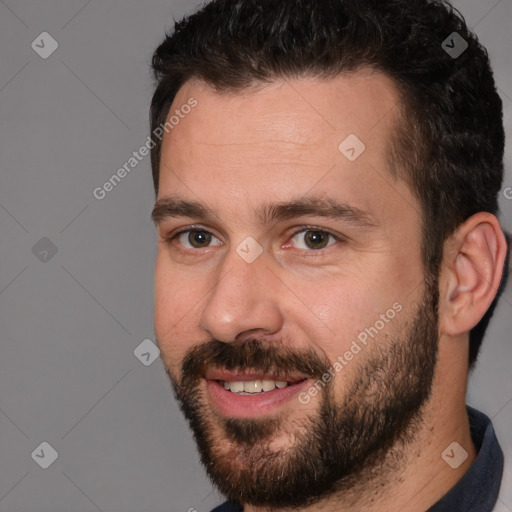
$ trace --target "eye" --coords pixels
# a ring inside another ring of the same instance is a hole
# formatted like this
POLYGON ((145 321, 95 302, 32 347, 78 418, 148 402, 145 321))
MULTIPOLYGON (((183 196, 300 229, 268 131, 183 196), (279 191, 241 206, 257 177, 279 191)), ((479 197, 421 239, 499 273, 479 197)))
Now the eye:
MULTIPOLYGON (((328 247, 341 240, 340 238, 325 230, 308 227, 307 229, 302 229, 294 234, 291 239, 294 246, 299 249, 317 251, 328 247)), ((201 249, 215 246, 222 245, 222 242, 210 232, 202 228, 189 228, 170 236, 165 240, 169 243, 177 240, 180 245, 186 249, 201 249)))
POLYGON ((315 250, 323 249, 332 245, 339 240, 336 236, 324 230, 318 229, 303 229, 295 233, 291 239, 298 249, 315 250))
POLYGON ((184 230, 177 233, 168 240, 170 242, 177 239, 180 245, 188 249, 200 249, 209 247, 213 239, 219 242, 212 245, 220 245, 222 244, 213 234, 206 230, 195 228, 193 229, 184 230))

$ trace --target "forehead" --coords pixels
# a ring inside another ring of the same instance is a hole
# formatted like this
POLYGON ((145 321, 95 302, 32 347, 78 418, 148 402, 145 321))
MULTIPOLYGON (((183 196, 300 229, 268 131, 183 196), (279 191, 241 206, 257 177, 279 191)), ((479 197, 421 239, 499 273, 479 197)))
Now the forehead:
POLYGON ((283 201, 313 192, 317 196, 331 195, 378 218, 393 205, 399 214, 404 202, 410 205, 415 203, 404 184, 396 182, 389 171, 389 152, 392 136, 395 131, 400 100, 398 89, 389 77, 370 68, 328 79, 308 78, 281 80, 268 85, 235 92, 219 92, 199 81, 189 81, 179 90, 168 115, 168 120, 193 98, 198 104, 185 116, 181 110, 180 121, 163 138, 161 155, 159 198, 171 195, 200 202, 215 211, 223 210, 238 219, 267 201, 283 201))
POLYGON ((370 69, 364 69, 348 74, 342 74, 335 78, 327 79, 314 78, 282 79, 268 85, 257 85, 241 91, 217 91, 201 81, 192 80, 184 84, 173 101, 168 118, 193 96, 199 103, 189 118, 182 121, 164 139, 164 147, 183 144, 207 144, 216 145, 262 143, 281 143, 281 150, 297 151, 302 146, 326 145, 339 140, 340 136, 353 133, 373 144, 386 135, 394 120, 393 112, 400 101, 398 89, 388 76, 370 69))

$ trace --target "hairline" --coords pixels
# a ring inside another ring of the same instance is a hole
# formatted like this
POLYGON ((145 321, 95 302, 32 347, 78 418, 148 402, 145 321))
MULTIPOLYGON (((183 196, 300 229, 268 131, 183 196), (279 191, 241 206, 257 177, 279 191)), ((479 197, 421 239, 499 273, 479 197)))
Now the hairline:
MULTIPOLYGON (((390 135, 390 145, 386 152, 386 163, 389 174, 395 179, 401 179, 406 182, 413 194, 418 200, 410 179, 413 175, 406 172, 416 155, 404 148, 403 141, 414 139, 414 142, 420 142, 424 135, 415 124, 410 122, 413 112, 410 103, 406 98, 404 86, 392 74, 374 65, 362 63, 360 65, 335 71, 305 71, 292 76, 290 74, 274 75, 266 81, 253 77, 244 84, 230 85, 223 85, 214 83, 206 78, 196 74, 191 75, 180 84, 170 102, 166 102, 164 108, 160 110, 157 117, 153 122, 152 130, 160 124, 165 123, 172 109, 177 96, 185 86, 196 83, 220 95, 236 95, 246 92, 255 93, 280 82, 297 79, 312 79, 320 82, 331 80, 343 75, 353 75, 362 70, 370 70, 386 77, 392 83, 399 98, 397 104, 397 113, 394 117, 393 122, 394 126, 390 135)), ((164 136, 157 144, 158 150, 158 160, 157 164, 158 178, 155 184, 155 194, 158 194, 161 153, 164 136)), ((421 162, 415 162, 417 166, 421 162)))

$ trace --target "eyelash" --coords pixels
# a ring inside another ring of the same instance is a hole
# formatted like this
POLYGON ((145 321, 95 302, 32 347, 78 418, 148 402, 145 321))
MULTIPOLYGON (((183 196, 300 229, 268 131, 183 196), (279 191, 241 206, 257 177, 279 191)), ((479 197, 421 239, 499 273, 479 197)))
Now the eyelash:
MULTIPOLYGON (((293 239, 298 233, 311 231, 315 232, 324 233, 331 236, 337 242, 342 242, 345 240, 340 236, 336 235, 328 230, 314 226, 308 225, 298 227, 288 238, 293 239)), ((165 238, 164 237, 164 242, 170 245, 184 233, 189 233, 194 231, 207 233, 216 236, 206 229, 200 226, 190 226, 165 238)), ((332 244, 320 249, 298 249, 304 253, 318 253, 336 244, 332 244)), ((195 249, 183 248, 183 250, 196 252, 201 249, 195 249)))

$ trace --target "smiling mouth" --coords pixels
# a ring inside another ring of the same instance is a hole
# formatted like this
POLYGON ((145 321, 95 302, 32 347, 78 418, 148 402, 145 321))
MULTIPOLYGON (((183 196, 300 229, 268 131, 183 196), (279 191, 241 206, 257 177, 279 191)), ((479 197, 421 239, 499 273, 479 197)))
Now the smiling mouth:
POLYGON ((254 370, 236 371, 229 371, 218 369, 213 369, 206 372, 204 376, 207 392, 212 405, 219 413, 227 417, 250 418, 255 418, 277 412, 289 402, 308 385, 309 379, 303 375, 290 376, 278 371, 263 372, 254 370))
POLYGON ((239 395, 256 395, 272 391, 276 389, 284 389, 306 379, 291 382, 283 380, 261 379, 257 379, 255 380, 235 380, 231 381, 217 380, 224 388, 226 390, 239 395))
POLYGON ((258 395, 286 388, 307 380, 307 376, 299 375, 290 376, 277 371, 263 373, 254 370, 236 371, 228 371, 219 369, 215 369, 206 372, 205 379, 209 381, 214 381, 227 391, 239 395, 258 395))

